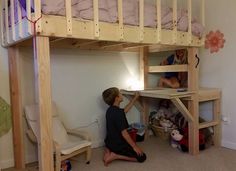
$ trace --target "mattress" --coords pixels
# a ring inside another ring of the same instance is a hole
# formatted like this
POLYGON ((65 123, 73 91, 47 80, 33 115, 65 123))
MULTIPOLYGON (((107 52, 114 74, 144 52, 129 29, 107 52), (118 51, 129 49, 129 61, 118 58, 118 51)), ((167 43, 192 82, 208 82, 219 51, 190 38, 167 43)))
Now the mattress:
MULTIPOLYGON (((99 20, 102 21, 112 23, 118 23, 118 17, 117 0, 99 0, 99 20)), ((89 20, 93 20, 93 0, 72 0, 72 17, 76 18, 89 20)), ((139 0, 123 0, 123 16, 124 24, 128 25, 132 25, 136 26, 139 25, 139 0)), ((49 15, 56 15, 65 16, 65 0, 42 0, 42 13, 49 15)), ((156 6, 146 2, 144 4, 144 27, 151 27, 155 28, 157 24, 157 13, 156 6)), ((169 7, 162 6, 161 11, 161 21, 162 29, 173 29, 173 9, 169 7)), ((177 12, 177 31, 188 31, 188 11, 185 9, 179 9, 177 12)), ((204 27, 194 18, 192 21, 192 34, 198 37, 201 37, 204 31, 204 27)), ((25 0, 19 0, 20 3, 23 9, 23 16, 25 13, 25 0)), ((32 0, 32 5, 34 1, 32 0)), ((33 8, 30 10, 33 11, 33 8)))

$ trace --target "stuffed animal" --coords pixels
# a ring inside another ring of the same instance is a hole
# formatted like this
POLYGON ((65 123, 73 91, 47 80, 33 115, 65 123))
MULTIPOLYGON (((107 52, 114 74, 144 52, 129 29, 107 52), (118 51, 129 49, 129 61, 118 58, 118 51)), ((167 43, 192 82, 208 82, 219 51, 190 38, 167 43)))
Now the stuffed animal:
POLYGON ((178 130, 174 129, 175 130, 171 131, 171 146, 174 148, 180 148, 179 141, 183 139, 183 135, 180 134, 178 130))
MULTIPOLYGON (((184 138, 180 141, 180 145, 183 152, 187 152, 189 151, 188 134, 188 127, 186 127, 181 131, 183 131, 182 133, 184 138)), ((204 150, 205 148, 205 137, 202 131, 200 129, 199 132, 199 150, 204 150)))
MULTIPOLYGON (((171 138, 172 138, 171 142, 171 146, 176 148, 178 147, 181 151, 186 152, 190 151, 189 150, 188 135, 188 127, 185 127, 183 130, 182 134, 177 130, 173 130, 171 133, 171 138)), ((204 150, 205 148, 205 140, 204 135, 201 131, 200 129, 199 134, 199 150, 204 150)))

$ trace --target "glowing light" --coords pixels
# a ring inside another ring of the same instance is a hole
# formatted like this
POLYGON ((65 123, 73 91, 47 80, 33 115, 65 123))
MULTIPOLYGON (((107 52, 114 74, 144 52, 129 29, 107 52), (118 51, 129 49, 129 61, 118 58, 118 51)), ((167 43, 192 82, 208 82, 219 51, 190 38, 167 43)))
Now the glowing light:
POLYGON ((142 81, 141 81, 136 78, 131 78, 127 80, 128 90, 143 90, 144 88, 142 81))

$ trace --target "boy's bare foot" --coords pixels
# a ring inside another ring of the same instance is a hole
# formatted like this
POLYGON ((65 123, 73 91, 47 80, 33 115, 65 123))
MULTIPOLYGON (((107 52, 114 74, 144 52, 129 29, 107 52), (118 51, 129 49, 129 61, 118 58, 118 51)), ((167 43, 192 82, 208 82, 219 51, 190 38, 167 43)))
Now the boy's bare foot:
POLYGON ((108 164, 112 162, 112 161, 117 159, 117 155, 113 152, 107 152, 106 154, 105 152, 104 159, 104 165, 107 166, 108 166, 108 164))

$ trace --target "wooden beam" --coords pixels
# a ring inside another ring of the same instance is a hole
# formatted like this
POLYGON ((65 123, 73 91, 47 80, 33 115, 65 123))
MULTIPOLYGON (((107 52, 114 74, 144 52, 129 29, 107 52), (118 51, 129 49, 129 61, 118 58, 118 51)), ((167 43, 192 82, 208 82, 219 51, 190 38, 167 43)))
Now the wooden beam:
POLYGON ((219 99, 215 100, 213 102, 213 120, 217 122, 218 122, 218 124, 214 126, 214 137, 213 135, 214 140, 214 144, 219 147, 221 146, 221 139, 222 135, 221 126, 221 100, 219 99))
POLYGON ((13 134, 14 154, 15 168, 18 169, 24 169, 25 167, 24 147, 23 132, 22 114, 22 110, 21 99, 22 99, 20 90, 21 90, 19 74, 19 55, 18 48, 16 47, 12 47, 8 48, 9 69, 10 83, 10 88, 11 108, 12 114, 13 130, 13 134))
POLYGON ((124 42, 112 42, 114 43, 110 42, 100 42, 99 45, 101 48, 108 48, 112 47, 121 46, 128 43, 124 42))
POLYGON ((52 171, 53 169, 53 148, 52 131, 51 98, 51 82, 50 63, 50 59, 49 38, 47 37, 40 37, 38 36, 33 39, 35 39, 34 44, 34 61, 35 75, 36 81, 38 85, 38 91, 39 113, 39 126, 38 124, 39 131, 38 148, 39 170, 42 171, 52 171))
POLYGON ((149 73, 155 73, 170 72, 187 72, 188 70, 188 65, 168 65, 164 66, 149 66, 149 73))
POLYGON ((199 87, 198 78, 199 66, 196 67, 197 61, 196 55, 198 55, 198 51, 197 48, 189 48, 188 51, 188 90, 191 91, 192 91, 196 93, 192 95, 192 100, 188 102, 188 108, 193 118, 193 121, 188 123, 189 129, 189 153, 195 155, 199 153, 199 104, 198 93, 199 87))
POLYGON ((91 40, 89 41, 81 42, 77 42, 73 44, 72 45, 76 47, 86 46, 89 45, 94 44, 100 41, 96 40, 91 40))
POLYGON ((192 122, 193 120, 193 118, 191 114, 186 107, 181 101, 179 98, 174 98, 170 100, 172 101, 172 102, 184 116, 188 121, 188 122, 192 122))
MULTIPOLYGON (((140 48, 140 79, 141 80, 143 80, 143 85, 145 90, 148 86, 148 47, 144 47, 140 48)), ((145 138, 149 137, 148 136, 148 122, 149 110, 148 99, 144 97, 143 96, 141 103, 143 107, 143 110, 141 114, 141 119, 143 123, 146 127, 146 131, 145 138)))
POLYGON ((199 125, 199 129, 207 128, 210 127, 215 126, 219 124, 219 122, 215 121, 209 121, 211 122, 207 122, 201 123, 199 125))
POLYGON ((72 5, 71 0, 65 0, 66 8, 66 23, 67 31, 67 35, 72 35, 72 8, 71 10, 72 5))

